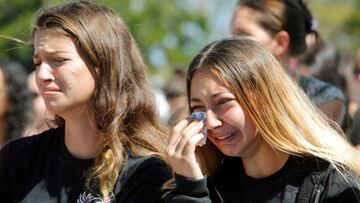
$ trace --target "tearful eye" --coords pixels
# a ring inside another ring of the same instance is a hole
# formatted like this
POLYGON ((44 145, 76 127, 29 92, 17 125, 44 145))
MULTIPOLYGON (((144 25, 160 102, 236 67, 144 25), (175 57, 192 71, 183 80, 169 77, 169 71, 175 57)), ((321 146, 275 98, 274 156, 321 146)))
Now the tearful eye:
POLYGON ((204 109, 204 107, 203 106, 195 105, 190 107, 191 112, 197 112, 205 110, 204 109))
POLYGON ((220 104, 225 104, 234 100, 230 98, 225 98, 227 99, 220 99, 218 102, 218 104, 222 105, 220 104))
POLYGON ((59 58, 52 60, 57 63, 61 63, 66 61, 68 59, 59 58))
POLYGON ((233 34, 234 36, 238 36, 243 37, 248 36, 248 34, 244 32, 239 30, 239 31, 234 32, 233 34))

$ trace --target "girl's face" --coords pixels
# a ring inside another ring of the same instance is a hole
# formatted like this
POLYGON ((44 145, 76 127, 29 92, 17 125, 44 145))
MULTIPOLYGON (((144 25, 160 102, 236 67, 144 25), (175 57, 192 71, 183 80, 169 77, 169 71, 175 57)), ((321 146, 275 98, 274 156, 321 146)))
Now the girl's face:
POLYGON ((202 111, 206 112, 207 119, 205 125, 208 130, 208 138, 213 144, 219 148, 222 153, 229 156, 236 156, 244 158, 253 155, 263 141, 262 137, 256 133, 256 128, 253 123, 243 110, 237 101, 233 93, 229 91, 225 84, 219 79, 215 73, 206 68, 198 70, 194 75, 191 82, 190 107, 192 111, 202 111))
POLYGON ((245 6, 237 6, 235 11, 231 25, 231 35, 234 36, 238 36, 240 35, 245 36, 263 45, 267 48, 271 50, 270 51, 274 53, 274 47, 276 44, 276 40, 265 30, 258 24, 256 20, 256 16, 258 15, 257 11, 245 6))
POLYGON ((68 116, 78 116, 88 111, 88 107, 95 88, 95 83, 94 76, 91 71, 94 69, 87 64, 86 63, 81 56, 78 48, 72 39, 55 31, 49 30, 37 30, 34 35, 34 55, 33 60, 36 67, 36 82, 38 86, 40 94, 43 98, 47 109, 52 113, 59 115, 64 118, 68 116))

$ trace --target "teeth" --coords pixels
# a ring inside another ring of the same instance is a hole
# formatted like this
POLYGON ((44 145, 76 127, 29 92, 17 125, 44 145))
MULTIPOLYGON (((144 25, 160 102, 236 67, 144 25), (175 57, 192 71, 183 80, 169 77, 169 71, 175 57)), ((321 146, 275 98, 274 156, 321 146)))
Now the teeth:
POLYGON ((231 136, 233 134, 231 134, 221 137, 217 137, 217 139, 222 140, 227 138, 231 136))

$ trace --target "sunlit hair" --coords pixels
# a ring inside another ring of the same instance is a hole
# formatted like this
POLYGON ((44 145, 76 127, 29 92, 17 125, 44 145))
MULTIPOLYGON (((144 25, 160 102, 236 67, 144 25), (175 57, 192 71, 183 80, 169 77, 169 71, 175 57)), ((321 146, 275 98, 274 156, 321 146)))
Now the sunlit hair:
POLYGON ((308 33, 317 33, 313 26, 313 19, 311 13, 302 0, 239 0, 236 6, 244 6, 250 8, 254 10, 254 15, 256 19, 258 24, 268 33, 272 36, 281 31, 285 31, 289 34, 290 38, 290 47, 289 54, 295 56, 301 53, 306 50, 306 45, 305 38, 308 33))
POLYGON ((288 75, 277 60, 271 53, 256 42, 245 38, 229 38, 218 41, 212 43, 203 48, 199 54, 195 56, 188 68, 187 77, 187 95, 190 99, 191 85, 194 74, 201 69, 209 69, 218 76, 235 96, 240 105, 253 122, 259 133, 263 138, 272 148, 292 155, 301 156, 313 156, 318 157, 327 161, 341 172, 349 169, 353 170, 356 174, 360 175, 360 155, 347 141, 345 137, 337 125, 320 113, 305 94, 288 75))
MULTIPOLYGON (((137 155, 161 154, 166 143, 165 130, 159 122, 153 92, 146 78, 146 70, 136 42, 125 24, 118 14, 106 7, 90 1, 77 1, 47 8, 40 11, 33 24, 33 36, 39 30, 51 30, 70 37, 75 40, 83 58, 94 70, 96 83, 91 106, 94 117, 94 124, 101 134, 100 142, 102 147, 101 152, 96 158, 95 165, 90 172, 87 181, 87 187, 98 183, 101 193, 105 198, 112 191, 120 171, 127 158, 128 149, 137 155)), ((59 126, 63 125, 60 118, 59 126)))

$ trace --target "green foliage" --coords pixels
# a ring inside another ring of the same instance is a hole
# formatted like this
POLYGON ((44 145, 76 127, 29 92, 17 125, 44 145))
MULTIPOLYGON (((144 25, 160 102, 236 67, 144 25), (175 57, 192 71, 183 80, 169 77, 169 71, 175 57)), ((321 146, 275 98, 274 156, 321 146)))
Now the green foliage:
POLYGON ((318 29, 320 33, 325 39, 334 43, 342 53, 346 54, 350 54, 357 48, 355 47, 360 47, 360 41, 359 37, 360 31, 360 4, 358 0, 318 0, 316 1, 312 1, 309 5, 320 25, 318 29))
MULTIPOLYGON (((186 0, 181 0, 98 0, 112 8, 120 14, 129 26, 141 49, 147 64, 151 73, 157 73, 167 74, 173 64, 187 64, 192 56, 198 51, 200 45, 204 44, 207 40, 209 31, 206 16, 198 9, 186 7, 186 0)), ((0 0, 0 35, 13 37, 24 40, 29 40, 30 34, 30 26, 34 15, 37 9, 44 6, 62 2, 61 0, 0 0)), ((0 38, 0 57, 8 57, 17 59, 31 67, 32 47, 27 47, 8 39, 0 38)))
POLYGON ((30 32, 30 28, 32 17, 37 9, 41 4, 41 0, 2 0, 0 3, 0 35, 3 37, 0 37, 0 58, 11 58, 16 59, 23 63, 30 69, 31 65, 31 57, 32 53, 31 49, 32 48, 8 38, 13 38, 20 39, 25 41, 29 41, 30 32))
POLYGON ((353 6, 353 12, 348 17, 345 22, 343 27, 346 32, 351 33, 351 42, 349 46, 351 50, 355 50, 356 48, 360 48, 360 11, 360 1, 354 1, 353 6))

